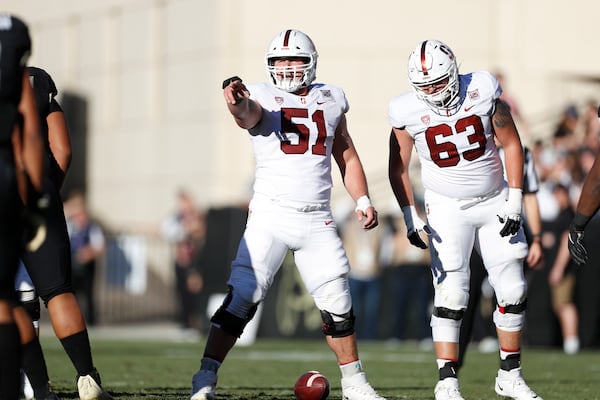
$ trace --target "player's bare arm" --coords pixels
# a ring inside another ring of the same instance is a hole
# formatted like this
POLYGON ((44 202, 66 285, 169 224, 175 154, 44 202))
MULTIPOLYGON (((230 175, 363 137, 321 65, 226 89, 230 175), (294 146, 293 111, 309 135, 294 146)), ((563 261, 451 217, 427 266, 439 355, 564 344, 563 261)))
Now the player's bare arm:
POLYGON ((509 187, 514 188, 522 188, 523 182, 523 165, 524 161, 522 144, 508 105, 504 100, 497 99, 494 113, 492 116, 492 121, 495 133, 497 138, 504 148, 506 156, 506 161, 507 179, 509 187))
POLYGON ((246 129, 252 128, 258 124, 262 116, 262 107, 255 101, 250 99, 250 93, 239 77, 233 77, 224 81, 223 86, 223 94, 229 110, 233 116, 235 121, 241 128, 246 129))
POLYGON ((41 193, 43 184, 43 171, 44 147, 40 131, 40 123, 35 102, 33 90, 29 82, 29 74, 23 74, 22 95, 19 107, 19 111, 24 117, 22 149, 22 161, 30 182, 37 191, 41 193))
POLYGON ((392 128, 389 144, 389 152, 388 173, 391 186, 395 196, 402 210, 407 228, 407 236, 411 244, 422 249, 426 249, 427 245, 420 235, 419 231, 424 231, 428 234, 431 232, 425 223, 419 216, 416 210, 412 188, 409 175, 409 167, 414 144, 412 138, 405 129, 392 128))
POLYGON ((501 210, 497 214, 500 222, 504 224, 500 232, 500 236, 511 236, 517 233, 521 224, 523 173, 523 165, 524 161, 523 148, 519 135, 511 115, 509 107, 504 101, 497 99, 494 113, 492 116, 492 122, 495 134, 498 140, 503 146, 505 153, 505 160, 506 176, 509 187, 507 201, 501 210))
POLYGON ((593 216, 600 207, 600 157, 597 157, 585 180, 582 190, 577 208, 578 213, 589 217, 593 216))
POLYGON ((375 228, 378 224, 378 219, 376 209, 370 204, 367 182, 363 167, 359 156, 347 129, 346 117, 342 115, 335 134, 335 138, 333 144, 332 154, 340 170, 344 184, 349 194, 355 201, 357 205, 356 210, 358 220, 361 221, 364 229, 370 229, 375 228))
POLYGON ((536 269, 540 269, 545 265, 542 263, 543 257, 543 252, 541 244, 541 238, 540 234, 542 227, 541 218, 539 208, 539 204, 536 193, 527 193, 523 195, 523 203, 525 214, 527 218, 530 229, 534 236, 530 245, 527 257, 527 264, 529 268, 536 269))
POLYGON ((409 134, 404 130, 397 128, 393 128, 390 135, 389 146, 388 175, 392 189, 400 207, 410 206, 414 206, 414 202, 412 188, 409 177, 409 166, 412 154, 413 142, 409 134))
POLYGON ((592 217, 600 207, 600 157, 597 157, 584 182, 576 210, 576 213, 570 225, 568 241, 568 248, 572 258, 578 265, 582 265, 586 263, 588 258, 587 251, 583 243, 585 229, 592 217))
POLYGON ((72 156, 72 151, 69 131, 67 123, 63 112, 56 111, 51 113, 47 116, 48 132, 48 138, 52 154, 59 166, 62 174, 59 182, 61 186, 71 164, 72 156))

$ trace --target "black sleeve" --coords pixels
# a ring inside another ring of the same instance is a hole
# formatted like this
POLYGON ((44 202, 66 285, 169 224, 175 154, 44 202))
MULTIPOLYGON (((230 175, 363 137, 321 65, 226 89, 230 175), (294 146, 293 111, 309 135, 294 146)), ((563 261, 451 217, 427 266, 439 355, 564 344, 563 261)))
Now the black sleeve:
POLYGON ((34 90, 39 115, 42 122, 52 112, 50 107, 54 107, 53 102, 56 103, 55 98, 58 92, 55 84, 51 76, 44 70, 40 68, 30 66, 27 69, 30 75, 32 86, 34 90))
POLYGON ((524 154, 523 189, 523 194, 532 193, 537 193, 539 189, 539 181, 535 167, 534 160, 530 150, 526 147, 524 147, 524 154))

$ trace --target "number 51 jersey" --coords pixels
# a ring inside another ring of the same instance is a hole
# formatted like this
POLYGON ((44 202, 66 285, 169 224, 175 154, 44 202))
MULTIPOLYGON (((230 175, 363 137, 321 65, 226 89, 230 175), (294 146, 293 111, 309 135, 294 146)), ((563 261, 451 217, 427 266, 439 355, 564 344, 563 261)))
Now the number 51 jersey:
POLYGON ((267 83, 247 84, 251 97, 263 107, 262 118, 258 125, 249 129, 256 165, 254 192, 279 201, 307 204, 329 204, 332 184, 331 171, 331 155, 336 129, 342 117, 350 109, 344 93, 340 87, 323 84, 312 85, 307 95, 301 96, 283 91, 267 83))
POLYGON ((388 113, 390 123, 393 127, 406 130, 413 139, 421 162, 422 183, 425 189, 453 198, 472 198, 492 193, 498 190, 504 185, 503 168, 495 145, 491 117, 495 109, 495 103, 502 91, 495 77, 490 72, 481 71, 459 76, 460 85, 459 106, 453 115, 440 115, 436 113, 412 91, 393 98, 390 103, 388 113))

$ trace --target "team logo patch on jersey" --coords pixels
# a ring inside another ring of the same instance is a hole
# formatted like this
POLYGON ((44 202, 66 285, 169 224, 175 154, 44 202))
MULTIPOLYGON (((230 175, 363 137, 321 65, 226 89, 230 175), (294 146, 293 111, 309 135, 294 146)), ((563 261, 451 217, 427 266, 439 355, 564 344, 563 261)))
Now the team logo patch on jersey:
POLYGON ((327 100, 331 100, 332 99, 332 95, 330 90, 326 89, 327 90, 320 90, 321 95, 323 99, 327 100))
POLYGON ((280 96, 275 96, 274 101, 275 99, 275 102, 279 105, 283 104, 284 100, 284 98, 280 96))
POLYGON ((479 93, 478 89, 476 89, 472 91, 468 91, 468 95, 471 100, 474 100, 479 98, 479 93))
POLYGON ((430 115, 424 115, 422 116, 421 117, 421 122, 425 125, 429 125, 430 123, 430 115))
POLYGON ((323 104, 330 101, 333 101, 333 97, 330 90, 326 89, 321 89, 320 92, 319 101, 318 99, 317 104, 323 104))

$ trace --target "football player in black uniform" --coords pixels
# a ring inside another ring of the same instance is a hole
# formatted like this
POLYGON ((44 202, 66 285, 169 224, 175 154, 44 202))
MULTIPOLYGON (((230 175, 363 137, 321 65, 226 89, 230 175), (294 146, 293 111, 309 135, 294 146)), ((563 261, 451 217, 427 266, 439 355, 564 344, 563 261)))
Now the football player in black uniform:
MULTIPOLYGON (((600 208, 600 156, 597 156, 593 165, 587 175, 584 182, 576 208, 576 213, 570 225, 570 231, 569 235, 568 246, 572 259, 580 266, 586 264, 588 260, 588 255, 584 240, 584 232, 588 224, 600 208)), ((597 112, 600 119, 600 107, 597 112)))
POLYGON ((35 333, 31 322, 21 307, 14 308, 17 301, 14 285, 15 275, 22 250, 24 234, 32 249, 41 244, 45 238, 34 234, 43 231, 43 220, 38 211, 41 204, 37 201, 42 199, 43 165, 43 143, 41 139, 39 122, 33 93, 25 67, 31 51, 31 42, 27 25, 17 17, 0 12, 0 200, 0 398, 8 400, 17 400, 19 395, 21 347, 19 343, 35 333), (17 327, 15 313, 22 311, 29 324, 28 332, 21 331, 21 336, 17 327), (23 209, 23 200, 27 206, 23 209))
MULTIPOLYGON (((59 192, 71 162, 71 150, 69 130, 61 107, 55 98, 58 92, 54 82, 50 75, 42 69, 34 67, 28 67, 31 83, 34 89, 46 152, 44 185, 49 201, 45 216, 47 224, 47 240, 35 251, 25 251, 22 258, 38 295, 42 298, 48 310, 55 333, 73 364, 77 372, 77 383, 80 400, 113 399, 102 389, 99 375, 94 367, 85 320, 75 296, 71 282, 71 258, 69 241, 63 209, 63 203, 59 192)), ((39 318, 39 302, 37 297, 29 302, 29 310, 33 312, 32 319, 39 318)), ((36 363, 36 358, 24 358, 24 368, 26 372, 36 363)), ((32 377, 28 375, 31 381, 35 391, 35 387, 32 377)))

